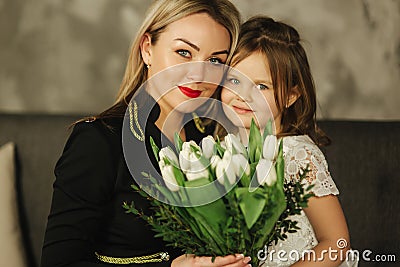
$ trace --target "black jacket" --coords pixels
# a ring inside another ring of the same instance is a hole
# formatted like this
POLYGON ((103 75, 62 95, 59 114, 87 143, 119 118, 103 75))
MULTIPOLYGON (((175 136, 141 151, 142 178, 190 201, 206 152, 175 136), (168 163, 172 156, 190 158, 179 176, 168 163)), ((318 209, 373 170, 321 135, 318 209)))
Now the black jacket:
MULTIPOLYGON (((41 267, 69 266, 74 267, 83 266, 88 267, 111 266, 97 260, 94 253, 116 257, 130 257, 148 255, 158 252, 167 251, 171 257, 170 262, 155 263, 140 265, 152 267, 170 266, 171 260, 183 253, 178 250, 166 246, 162 240, 154 237, 154 233, 151 229, 142 219, 126 213, 122 206, 124 202, 134 202, 137 208, 149 213, 149 203, 131 188, 131 184, 136 183, 130 174, 137 175, 148 169, 158 168, 152 151, 149 144, 149 136, 152 136, 159 147, 163 135, 154 123, 158 117, 160 107, 146 94, 143 99, 138 97, 139 111, 139 125, 145 125, 145 143, 138 140, 130 131, 129 127, 123 127, 124 122, 129 124, 129 117, 100 119, 90 122, 81 122, 76 124, 66 144, 62 155, 56 165, 55 171, 56 179, 54 183, 54 189, 51 210, 49 216, 42 253, 41 267), (126 149, 136 157, 129 156, 129 170, 122 150, 126 149), (124 134, 124 147, 121 141, 124 134)), ((200 133, 192 121, 185 126, 187 138, 198 142, 205 134, 200 133)))

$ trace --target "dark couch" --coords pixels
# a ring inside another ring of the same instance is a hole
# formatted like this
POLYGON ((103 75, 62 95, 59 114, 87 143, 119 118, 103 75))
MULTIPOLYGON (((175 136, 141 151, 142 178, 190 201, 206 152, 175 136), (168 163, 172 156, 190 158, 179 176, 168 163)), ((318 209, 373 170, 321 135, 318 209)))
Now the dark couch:
MULTIPOLYGON (((332 175, 341 193, 340 198, 350 229, 352 247, 372 259, 377 255, 396 255, 397 265, 400 265, 400 196, 398 192, 400 188, 400 176, 397 168, 400 164, 400 122, 350 121, 323 121, 319 124, 327 133, 333 141, 332 145, 324 149, 326 154, 332 175), (365 250, 371 250, 370 254, 365 250)), ((45 227, 51 200, 52 186, 54 179, 53 170, 56 162, 61 153, 69 131, 68 126, 78 118, 77 116, 45 115, 10 115, 2 114, 0 118, 0 145, 12 140, 16 143, 18 155, 18 168, 17 187, 22 229, 30 266, 38 266, 45 227)), ((367 262, 361 259, 359 266, 396 266, 396 263, 379 263, 375 261, 367 262)))

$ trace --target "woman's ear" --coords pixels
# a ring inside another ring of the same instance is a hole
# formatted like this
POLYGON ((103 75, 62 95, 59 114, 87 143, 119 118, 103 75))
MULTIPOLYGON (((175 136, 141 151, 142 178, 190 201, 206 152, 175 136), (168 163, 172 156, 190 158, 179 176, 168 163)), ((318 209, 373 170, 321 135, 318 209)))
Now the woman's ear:
POLYGON ((144 62, 148 67, 151 66, 151 38, 150 34, 146 33, 142 36, 140 43, 140 50, 142 58, 144 62))
POLYGON ((288 108, 297 101, 297 100, 300 96, 301 95, 298 89, 298 87, 297 85, 291 89, 289 95, 286 105, 286 108, 288 108))

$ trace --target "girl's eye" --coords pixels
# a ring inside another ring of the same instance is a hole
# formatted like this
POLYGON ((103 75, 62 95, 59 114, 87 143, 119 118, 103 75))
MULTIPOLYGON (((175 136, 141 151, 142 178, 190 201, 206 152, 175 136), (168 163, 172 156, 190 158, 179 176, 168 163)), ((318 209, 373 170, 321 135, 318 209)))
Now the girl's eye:
POLYGON ((209 61, 213 64, 222 64, 225 62, 222 62, 222 60, 218 58, 210 58, 209 61))
POLYGON ((229 78, 228 81, 229 81, 233 84, 235 85, 239 85, 240 83, 241 82, 237 79, 235 78, 229 78))
POLYGON ((269 89, 269 87, 263 84, 258 84, 257 86, 259 90, 264 90, 269 89))
POLYGON ((181 56, 187 58, 189 58, 191 55, 189 51, 187 50, 177 50, 176 52, 181 56))

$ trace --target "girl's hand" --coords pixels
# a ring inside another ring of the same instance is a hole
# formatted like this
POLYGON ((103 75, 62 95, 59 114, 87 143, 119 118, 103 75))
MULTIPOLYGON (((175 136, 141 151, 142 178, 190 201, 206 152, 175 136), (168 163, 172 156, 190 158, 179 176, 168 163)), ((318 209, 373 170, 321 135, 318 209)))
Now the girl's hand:
POLYGON ((242 254, 230 255, 222 257, 219 256, 215 258, 214 262, 211 261, 212 257, 196 256, 192 254, 185 254, 180 256, 172 261, 171 267, 251 267, 249 263, 251 259, 250 257, 244 257, 242 254))

